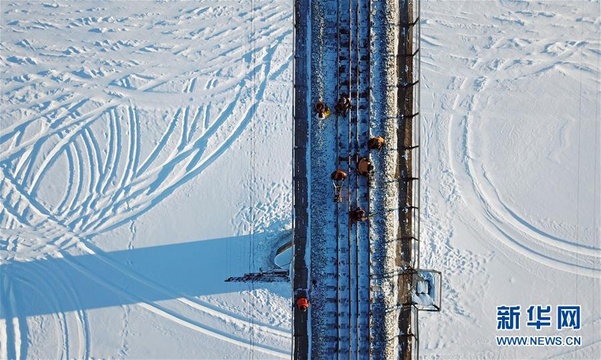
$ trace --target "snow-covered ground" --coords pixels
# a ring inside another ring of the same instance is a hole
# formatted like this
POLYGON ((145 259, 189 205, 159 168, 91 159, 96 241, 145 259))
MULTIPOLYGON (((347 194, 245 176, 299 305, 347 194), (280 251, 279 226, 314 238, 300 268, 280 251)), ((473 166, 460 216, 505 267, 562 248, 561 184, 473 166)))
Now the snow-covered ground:
POLYGON ((420 355, 425 358, 457 359, 478 358, 524 359, 529 358, 576 358, 597 359, 601 357, 601 135, 600 131, 601 77, 601 10, 599 1, 422 1, 422 105, 422 267, 443 271, 443 300, 441 313, 420 315, 420 355), (581 336, 582 345, 573 347, 555 346, 496 346, 496 336, 581 336), (557 308, 562 305, 581 305, 581 329, 557 329, 557 308), (520 330, 498 330, 497 306, 520 306, 520 330), (527 325, 529 305, 551 306, 551 326, 540 329, 527 325))
POLYGON ((232 1, 134 2, 110 1, 2 2, 1 97, 2 108, 0 242, 2 253, 1 277, 0 358, 289 358, 291 342, 290 284, 226 284, 223 279, 270 266, 271 251, 291 235, 291 151, 292 1, 232 1))
MULTIPOLYGON (((291 223, 292 1, 1 1, 0 12, 0 172, 0 358, 288 358, 290 353, 290 284, 239 284, 222 282, 226 278, 269 266, 273 250, 289 237, 291 223)), ((422 1, 422 266, 443 271, 443 312, 420 314, 420 355, 425 358, 598 358, 601 353, 601 257, 600 10, 600 1, 422 1), (582 337, 581 347, 497 347, 495 337, 503 335, 554 335, 582 337), (581 329, 555 329, 559 305, 581 305, 581 329), (520 330, 498 330, 498 306, 521 306, 520 330), (552 326, 539 330, 527 325, 529 305, 551 305, 552 326)))

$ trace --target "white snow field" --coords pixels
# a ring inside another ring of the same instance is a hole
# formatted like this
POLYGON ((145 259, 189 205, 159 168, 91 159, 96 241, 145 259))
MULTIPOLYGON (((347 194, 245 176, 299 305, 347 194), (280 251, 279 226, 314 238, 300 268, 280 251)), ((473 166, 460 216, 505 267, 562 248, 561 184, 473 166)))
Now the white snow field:
POLYGON ((143 1, 1 1, 1 51, 2 105, 0 238, 1 262, 0 359, 175 358, 289 358, 291 345, 290 283, 261 284, 225 283, 223 279, 270 267, 271 251, 291 234, 292 1, 218 1, 169 2, 143 1))
MULTIPOLYGON (((291 289, 289 283, 224 283, 225 278, 270 267, 274 249, 290 237, 291 218, 292 70, 292 1, 1 1, 0 6, 0 359, 114 358, 146 359, 209 358, 290 358, 291 339, 291 289)), ((601 355, 601 147, 600 142, 601 28, 600 1, 422 1, 422 203, 422 267, 443 270, 443 312, 420 314, 420 357, 436 359, 500 358, 600 359, 601 355), (497 336, 509 336, 581 338, 580 346, 497 346, 497 336), (580 328, 558 328, 558 306, 581 305, 580 328), (498 329, 498 307, 520 305, 519 330, 498 329), (537 329, 527 324, 530 305, 551 306, 551 325, 537 329)))
POLYGON ((500 358, 505 359, 601 359, 601 111, 601 7, 598 1, 422 1, 421 22, 422 120, 422 267, 443 271, 442 313, 420 314, 420 356, 426 359, 500 358), (561 338, 564 345, 573 337, 581 337, 581 346, 496 346, 496 336, 516 336, 561 338), (581 329, 567 328, 557 329, 558 306, 581 305, 581 329), (497 306, 520 306, 519 329, 498 329, 497 306), (530 305, 550 306, 550 326, 528 326, 530 305))

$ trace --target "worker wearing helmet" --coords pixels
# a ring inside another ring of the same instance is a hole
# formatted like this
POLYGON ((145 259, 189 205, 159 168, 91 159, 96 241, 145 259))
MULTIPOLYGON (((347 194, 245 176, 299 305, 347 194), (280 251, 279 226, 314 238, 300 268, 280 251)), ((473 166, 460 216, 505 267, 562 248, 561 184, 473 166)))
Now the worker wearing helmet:
POLYGON ((346 179, 347 175, 343 170, 339 169, 336 169, 331 175, 334 185, 334 201, 338 203, 342 202, 342 198, 341 193, 342 182, 346 179))
POLYGON ((345 113, 351 107, 351 103, 349 98, 347 94, 343 94, 340 98, 335 106, 335 110, 338 115, 341 115, 345 113))
POLYGON ((346 179, 347 175, 347 173, 340 169, 336 169, 331 175, 332 180, 337 181, 343 181, 346 179))
POLYGON ((296 301, 297 306, 301 311, 306 312, 309 306, 309 302, 307 298, 305 297, 301 297, 296 301))
POLYGON ((384 138, 380 136, 377 136, 370 139, 369 138, 368 144, 368 148, 371 150, 380 150, 384 146, 385 142, 384 138))
POLYGON ((322 101, 318 101, 315 105, 315 111, 319 119, 325 119, 330 113, 331 112, 328 106, 322 101))
POLYGON ((364 157, 360 158, 357 164, 357 172, 361 175, 367 175, 373 170, 373 166, 368 158, 364 157))
POLYGON ((360 207, 355 208, 350 214, 351 221, 356 222, 360 221, 364 221, 368 218, 366 213, 365 210, 360 207))

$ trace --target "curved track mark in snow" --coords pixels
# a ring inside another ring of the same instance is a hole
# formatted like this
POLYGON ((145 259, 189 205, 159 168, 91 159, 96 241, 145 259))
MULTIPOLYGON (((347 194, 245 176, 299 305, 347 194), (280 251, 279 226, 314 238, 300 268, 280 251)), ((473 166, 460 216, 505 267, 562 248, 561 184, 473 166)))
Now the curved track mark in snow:
MULTIPOLYGON (((120 188, 130 194, 125 198, 120 198, 113 204, 110 210, 111 216, 105 216, 108 208, 100 212, 101 216, 82 226, 83 236, 88 237, 120 225, 141 214, 160 201, 186 182, 192 179, 209 166, 240 136, 252 119, 254 105, 264 94, 270 69, 269 65, 261 64, 252 70, 258 72, 262 69, 262 80, 251 100, 238 121, 233 124, 230 114, 239 102, 242 95, 240 91, 229 105, 202 135, 199 139, 186 147, 159 167, 151 169, 146 168, 147 161, 143 166, 144 174, 120 188), (232 126, 224 140, 213 150, 207 153, 209 142, 217 134, 219 130, 227 126, 232 126), (127 211, 122 210, 125 206, 127 207, 127 211)), ((239 88, 245 88, 246 79, 239 88)), ((174 129, 170 126, 168 133, 173 133, 174 129)), ((179 108, 176 118, 183 112, 179 108)), ((272 47, 267 57, 275 50, 272 47)), ((185 111, 185 116, 189 116, 190 111, 185 111)), ((161 142, 168 140, 164 138, 161 142)), ((172 125, 177 122, 173 121, 172 125)))
POLYGON ((0 310, 4 315, 6 342, 4 346, 5 348, 4 354, 6 359, 17 359, 21 358, 21 346, 22 342, 20 330, 20 320, 17 312, 15 308, 16 303, 11 280, 8 276, 2 275, 2 287, 3 291, 1 292, 2 298, 7 300, 2 302, 0 310))
POLYGON ((484 172, 483 176, 491 190, 495 195, 495 202, 503 208, 510 217, 504 217, 504 219, 507 223, 511 223, 515 228, 519 228, 522 232, 527 233, 534 238, 560 249, 574 253, 594 257, 601 258, 601 248, 600 248, 578 244, 565 239, 563 239, 548 233, 534 226, 521 217, 506 204, 500 197, 495 187, 492 182, 484 172))
MULTIPOLYGON (((111 259, 109 255, 86 239, 79 241, 78 248, 87 254, 92 255, 99 259, 108 266, 119 271, 123 275, 128 277, 138 284, 145 286, 166 295, 167 298, 175 299, 192 308, 222 319, 236 323, 239 326, 244 326, 249 322, 247 318, 241 317, 229 312, 225 313, 219 309, 196 299, 176 292, 147 278, 144 276, 111 259)), ((261 332, 269 333, 277 337, 288 338, 290 335, 289 331, 279 329, 267 324, 257 324, 260 328, 261 332)))
MULTIPOLYGON (((474 200, 467 200, 468 204, 480 204, 483 211, 472 211, 473 215, 478 218, 480 223, 492 232, 502 235, 498 239, 515 251, 545 265, 584 276, 595 277, 601 277, 601 270, 592 264, 598 264, 598 259, 601 255, 597 249, 592 249, 561 241, 543 235, 542 231, 534 231, 535 226, 518 221, 500 199, 495 188, 487 178, 482 166, 478 164, 474 155, 471 150, 471 144, 474 131, 470 127, 469 114, 457 124, 451 123, 448 140, 449 156, 452 169, 456 175, 463 172, 473 186, 471 194, 464 192, 465 196, 474 200), (574 252, 579 256, 590 256, 591 265, 574 262, 566 255, 566 251, 574 252), (458 140, 458 144, 453 143, 458 140)), ((475 94, 472 98, 472 105, 476 104, 475 94)))
POLYGON ((56 332, 57 344, 57 358, 67 358, 88 359, 90 356, 90 342, 88 321, 86 312, 81 308, 78 294, 64 280, 70 278, 64 274, 61 269, 46 267, 37 271, 32 271, 37 268, 34 264, 33 268, 24 267, 23 270, 28 271, 27 274, 15 274, 15 280, 21 282, 24 286, 29 288, 28 294, 36 293, 39 295, 37 299, 51 303, 50 308, 55 310, 50 313, 55 322, 56 330, 61 330, 56 332), (76 311, 67 313, 61 310, 67 303, 71 303, 76 311), (34 280, 33 284, 30 280, 34 280))
MULTIPOLYGON (((239 338, 220 330, 209 327, 176 311, 169 309, 167 305, 159 305, 150 300, 144 298, 143 296, 126 291, 111 283, 103 279, 99 276, 81 266, 67 256, 65 259, 71 267, 102 286, 122 295, 138 305, 160 316, 186 327, 232 344, 245 348, 256 350, 272 356, 283 357, 288 357, 289 353, 283 350, 264 345, 250 344, 243 339, 239 338)), ((85 244, 82 241, 78 247, 84 251, 86 248, 85 244)))
MULTIPOLYGON (((41 204, 33 203, 28 203, 28 198, 23 196, 17 198, 18 188, 14 187, 11 198, 15 198, 21 205, 19 206, 30 208, 29 212, 36 215, 38 219, 35 223, 43 225, 37 228, 42 231, 47 224, 51 224, 50 229, 55 231, 47 235, 55 240, 48 245, 53 245, 54 250, 50 251, 54 254, 60 254, 57 250, 66 248, 65 244, 72 246, 76 245, 79 249, 83 250, 85 254, 93 255, 101 260, 110 267, 117 270, 123 275, 129 277, 137 283, 144 285, 164 294, 168 298, 177 299, 188 306, 204 312, 213 316, 222 318, 228 321, 236 323, 240 326, 245 326, 247 322, 247 318, 237 317, 232 314, 220 312, 213 307, 203 305, 200 301, 185 296, 156 283, 133 271, 111 259, 109 255, 97 247, 87 240, 80 240, 75 233, 67 227, 63 225, 46 210, 41 204), (57 237, 53 234, 61 234, 57 237)), ((263 331, 284 338, 289 337, 289 332, 275 328, 267 324, 261 326, 263 331)), ((71 294, 70 302, 76 303, 77 295, 65 287, 60 293, 71 294)), ((68 277, 52 274, 48 275, 57 279, 56 284, 53 288, 59 288, 65 285, 58 280, 68 277)), ((12 183, 7 180, 4 184, 8 187, 12 183)), ((75 308, 81 308, 81 306, 75 306, 75 308)))
MULTIPOLYGON (((166 298, 173 299, 186 307, 200 311, 216 318, 223 319, 225 323, 232 323, 242 328, 248 325, 248 319, 221 312, 213 307, 204 306, 199 301, 185 296, 145 278, 141 275, 112 260, 109 255, 93 245, 89 241, 81 240, 70 230, 55 219, 40 204, 31 203, 20 205, 35 208, 31 212, 45 219, 36 221, 40 223, 53 223, 52 229, 58 230, 63 235, 54 239, 53 243, 63 242, 56 247, 64 249, 66 243, 70 245, 78 244, 77 248, 101 260, 107 265, 133 280, 135 284, 163 293, 166 298)), ((89 353, 88 345, 81 347, 82 343, 89 344, 89 339, 87 323, 85 312, 78 304, 76 294, 59 280, 67 277, 49 273, 49 290, 54 300, 50 299, 56 305, 56 309, 63 300, 57 300, 67 295, 69 302, 73 303, 78 310, 74 318, 77 325, 75 329, 78 334, 76 344, 72 334, 73 329, 69 325, 69 316, 57 310, 59 324, 65 337, 64 354, 66 358, 72 357, 71 350, 75 345, 79 345, 77 357, 85 357, 83 353, 89 353), (61 289, 60 296, 56 289, 61 289)), ((61 256, 78 270, 93 280, 102 284, 112 290, 116 290, 127 298, 145 302, 144 308, 155 309, 157 314, 190 328, 199 330, 206 334, 222 339, 225 333, 202 326, 199 322, 185 316, 177 317, 178 311, 169 310, 165 307, 156 308, 151 301, 134 294, 129 293, 103 280, 88 270, 66 257, 61 256)), ((277 329, 269 325, 257 325, 261 332, 284 340, 289 337, 289 332, 277 329)), ((235 339, 230 341, 237 344, 243 340, 235 339)), ((267 347, 266 353, 275 351, 267 347)), ((23 198, 16 201, 25 202, 27 198, 23 198)), ((54 254, 60 256, 60 251, 54 254)), ((277 354, 281 356, 284 352, 277 354)))
MULTIPOLYGON (((152 90, 163 92, 162 84, 192 96, 208 76, 214 81, 209 93, 220 99, 226 99, 226 107, 204 104, 193 107, 179 105, 168 130, 146 158, 142 159, 140 112, 136 105, 117 104, 117 97, 103 103, 86 96, 62 92, 32 117, 30 111, 25 119, 2 131, 2 144, 9 144, 1 154, 0 197, 9 199, 0 208, 8 212, 14 225, 11 229, 0 229, 0 234, 14 240, 13 229, 23 230, 13 250, 17 257, 32 259, 65 254, 66 261, 89 278, 135 301, 148 310, 188 328, 251 350, 255 349, 269 356, 288 357, 290 352, 229 335, 227 330, 211 329, 187 314, 206 314, 252 334, 259 332, 282 342, 290 337, 290 332, 267 324, 257 323, 252 319, 225 311, 157 284, 111 259, 110 255, 92 245, 89 237, 115 227, 140 215, 215 162, 244 132, 253 119, 257 104, 263 97, 269 79, 285 70, 287 62, 272 71, 271 60, 276 50, 290 35, 290 31, 282 31, 272 26, 270 18, 279 16, 281 9, 266 7, 259 16, 265 27, 253 28, 253 48, 241 55, 242 62, 253 63, 242 74, 228 68, 222 73, 222 56, 215 56, 204 63, 202 70, 184 69, 178 74, 168 74, 163 78, 153 78, 128 91, 148 92, 152 90), (127 292, 73 261, 64 250, 77 251, 71 247, 77 244, 84 253, 92 254, 136 283, 164 294, 171 300, 165 305, 158 305, 140 295, 127 292), (51 204, 40 198, 46 184, 61 164, 68 173, 65 177, 65 191, 51 204), (103 124, 107 129, 103 143, 96 124, 103 124), (256 65, 252 58, 267 59, 266 64, 256 65)), ((49 300, 57 311, 52 316, 57 326, 57 358, 90 358, 90 335, 86 312, 70 284, 60 282, 60 273, 48 274, 49 300), (60 302, 70 302, 77 310, 72 313, 60 312, 60 302)), ((239 37, 239 32, 233 31, 210 36, 223 36, 222 45, 239 37)), ((12 350, 8 358, 23 356, 24 351, 12 350)), ((254 11, 243 16, 257 22, 254 11)), ((114 73, 113 78, 123 78, 123 73, 114 73)), ((16 339, 13 335, 9 342, 16 345, 16 339)), ((186 66, 198 67, 193 61, 186 66)), ((232 51, 244 51, 244 47, 232 51)))
POLYGON ((65 300, 71 303, 76 311, 62 314, 69 322, 75 326, 68 326, 71 329, 69 337, 67 338, 69 350, 73 349, 76 353, 74 356, 72 353, 71 357, 82 359, 89 359, 89 331, 86 311, 81 305, 78 294, 65 279, 69 279, 69 275, 65 274, 63 269, 58 268, 50 269, 46 268, 44 279, 50 280, 46 286, 52 288, 55 293, 60 295, 61 300, 59 304, 64 305, 65 300))

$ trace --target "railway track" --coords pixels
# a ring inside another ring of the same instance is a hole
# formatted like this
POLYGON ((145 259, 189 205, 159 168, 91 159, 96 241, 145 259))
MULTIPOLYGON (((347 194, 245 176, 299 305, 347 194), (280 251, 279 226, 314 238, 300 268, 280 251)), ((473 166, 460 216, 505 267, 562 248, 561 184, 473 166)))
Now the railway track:
POLYGON ((352 213, 358 209, 369 210, 369 176, 357 174, 357 163, 360 158, 369 156, 367 145, 370 135, 369 99, 370 79, 369 57, 370 51, 370 0, 349 0, 338 2, 336 7, 337 19, 337 53, 336 100, 346 97, 350 99, 351 105, 349 109, 343 112, 336 111, 336 167, 345 171, 348 175, 341 202, 336 204, 336 262, 337 266, 336 281, 336 334, 334 348, 337 358, 367 358, 370 353, 370 257, 369 218, 364 221, 355 221, 350 219, 352 213))
MULTIPOLYGON (((405 141, 407 132, 412 132, 405 122, 414 116, 410 103, 413 98, 413 83, 402 80, 412 71, 413 47, 404 48, 410 27, 414 25, 410 12, 414 0, 394 2, 380 2, 368 0, 295 0, 295 18, 299 24, 310 24, 309 30, 298 27, 296 84, 295 139, 295 177, 307 169, 307 174, 296 181, 295 194, 301 198, 308 196, 308 225, 295 233, 295 245, 300 251, 306 242, 311 255, 305 269, 305 255, 299 251, 295 256, 295 297, 309 295, 312 301, 311 311, 304 315, 295 310, 295 359, 326 358, 349 359, 392 358, 402 353, 405 358, 413 357, 412 344, 406 343, 413 334, 412 320, 404 314, 398 314, 399 302, 406 303, 407 287, 400 280, 400 256, 410 257, 414 254, 402 247, 407 236, 402 231, 409 218, 403 212, 411 186, 399 182, 400 177, 411 176, 403 168, 411 161, 410 154, 401 154, 400 150, 414 143, 405 141), (368 140, 376 136, 382 136, 388 145, 381 151, 368 149, 368 140), (374 166, 373 173, 363 174, 357 172, 360 158, 369 158, 374 166), (318 106, 330 106, 333 113, 328 117, 314 118, 318 106), (333 192, 330 176, 335 169, 345 171, 345 181, 335 180, 333 192), (342 97, 348 97, 350 107, 341 111, 334 106, 342 97), (362 209, 366 215, 361 219, 351 218, 357 209, 362 209), (306 92, 302 86, 309 83, 306 92), (309 269, 309 279, 304 277, 309 269)), ((294 205, 299 221, 306 208, 294 205)))

